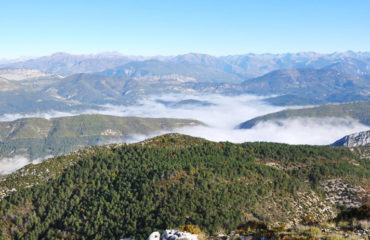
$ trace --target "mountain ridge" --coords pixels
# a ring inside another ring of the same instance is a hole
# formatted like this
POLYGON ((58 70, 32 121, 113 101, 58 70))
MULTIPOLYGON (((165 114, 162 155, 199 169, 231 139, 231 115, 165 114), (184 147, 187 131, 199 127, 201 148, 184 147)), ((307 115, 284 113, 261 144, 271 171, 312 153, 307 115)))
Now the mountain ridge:
POLYGON ((6 158, 20 156, 28 157, 31 160, 41 158, 52 155, 56 156, 74 151, 86 146, 101 145, 109 142, 128 141, 136 135, 151 135, 162 131, 167 132, 181 127, 202 125, 204 124, 196 120, 184 119, 156 118, 122 117, 94 114, 88 115, 79 115, 75 116, 46 119, 42 118, 30 118, 20 119, 9 122, 0 122, 0 158, 6 158))
MULTIPOLYGON (((69 75, 74 73, 103 71, 107 69, 121 65, 131 61, 153 59, 158 59, 173 62, 185 62, 189 63, 215 67, 226 72, 232 72, 238 74, 242 74, 248 77, 255 77, 260 76, 274 70, 286 68, 322 68, 338 62, 352 61, 356 59, 369 66, 369 52, 358 52, 349 51, 345 52, 335 52, 330 54, 326 54, 311 52, 285 53, 281 54, 255 54, 251 53, 247 54, 223 56, 217 57, 211 55, 199 53, 191 53, 174 56, 127 56, 119 53, 83 55, 76 55, 64 53, 56 53, 51 55, 28 59, 24 61, 0 65, 0 67, 15 67, 36 68, 43 71, 57 73, 63 75, 69 75)), ((366 73, 370 74, 367 67, 366 73)))

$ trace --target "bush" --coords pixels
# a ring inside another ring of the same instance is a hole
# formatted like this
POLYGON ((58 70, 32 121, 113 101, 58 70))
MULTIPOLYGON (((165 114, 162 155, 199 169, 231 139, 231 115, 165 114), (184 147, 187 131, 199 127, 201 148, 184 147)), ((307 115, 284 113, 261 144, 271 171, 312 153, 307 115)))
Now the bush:
POLYGON ((348 229, 350 225, 349 222, 344 221, 340 221, 337 226, 342 229, 348 229))
POLYGON ((309 228, 303 231, 302 234, 306 236, 313 237, 315 237, 322 234, 322 232, 319 228, 315 227, 309 227, 309 228))
POLYGON ((324 222, 320 224, 321 227, 325 229, 330 229, 331 227, 331 226, 328 222, 324 222))
POLYGON ((342 240, 346 239, 342 236, 337 234, 330 234, 332 235, 328 235, 328 236, 324 238, 327 240, 342 240))
POLYGON ((245 236, 252 232, 257 232, 262 231, 262 232, 267 230, 267 225, 264 223, 256 221, 248 221, 248 222, 244 224, 239 226, 236 232, 242 235, 246 235, 245 236))
POLYGON ((183 225, 181 226, 180 227, 180 231, 185 231, 190 233, 199 235, 201 232, 202 234, 202 232, 198 226, 194 225, 183 225))
POLYGON ((196 225, 183 225, 181 226, 180 227, 180 231, 184 231, 194 234, 198 235, 199 239, 200 240, 205 240, 206 238, 206 236, 204 232, 196 225))
POLYGON ((316 225, 317 223, 317 222, 314 217, 313 215, 309 214, 308 214, 304 216, 301 221, 301 224, 306 225, 316 225))

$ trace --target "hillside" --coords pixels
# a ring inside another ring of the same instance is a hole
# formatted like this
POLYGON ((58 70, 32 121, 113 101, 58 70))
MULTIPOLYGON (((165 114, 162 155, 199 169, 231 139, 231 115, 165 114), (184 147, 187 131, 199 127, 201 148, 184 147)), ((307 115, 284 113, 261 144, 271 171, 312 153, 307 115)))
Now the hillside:
POLYGON ((59 155, 75 151, 85 146, 89 146, 118 141, 128 140, 135 135, 148 135, 163 131, 169 131, 180 127, 197 125, 202 124, 198 121, 194 120, 155 118, 119 117, 103 115, 78 115, 80 116, 65 117, 48 119, 38 118, 31 118, 21 119, 11 122, 0 122, 0 157, 10 157, 19 155, 28 157, 34 159, 51 155, 59 155))
POLYGON ((368 62, 366 60, 352 59, 351 60, 350 58, 345 61, 339 61, 323 68, 328 69, 332 69, 349 74, 354 75, 358 75, 358 76, 370 74, 370 66, 368 62))
POLYGON ((80 104, 113 104, 126 105, 135 103, 139 100, 150 95, 160 95, 174 93, 183 93, 187 94, 202 93, 206 94, 213 93, 220 93, 235 92, 234 87, 229 84, 225 84, 210 82, 198 82, 194 79, 179 75, 173 74, 164 76, 157 76, 147 75, 139 78, 126 76, 127 77, 111 77, 98 74, 90 74, 85 73, 81 74, 76 74, 69 76, 58 82, 45 87, 43 91, 47 95, 51 96, 60 101, 68 101, 80 104), (186 79, 190 81, 189 83, 186 79))
POLYGON ((52 91, 48 92, 33 90, 28 90, 21 87, 20 89, 9 91, 0 91, 0 110, 1 114, 16 114, 33 113, 51 111, 69 111, 87 109, 97 109, 100 107, 98 106, 87 103, 79 103, 75 101, 68 100, 55 96, 52 91))
POLYGON ((176 81, 180 83, 187 82, 205 82, 222 83, 220 82, 235 83, 242 82, 244 79, 237 76, 212 67, 192 64, 189 64, 185 62, 167 62, 155 60, 146 60, 148 61, 135 62, 131 62, 125 65, 103 71, 103 72, 98 73, 110 77, 119 77, 124 76, 139 79, 144 79, 148 81, 161 81, 165 82, 172 81, 176 81))
POLYGON ((300 98, 304 97, 314 100, 323 100, 327 102, 343 102, 365 100, 369 100, 369 95, 370 85, 366 77, 355 76, 331 69, 291 69, 289 70, 277 70, 257 78, 246 80, 242 84, 246 92, 262 95, 269 95, 273 94, 286 95, 284 94, 294 95, 300 98))
POLYGON ((19 89, 20 86, 19 85, 4 78, 0 77, 0 87, 1 85, 0 92, 2 92, 11 91, 19 89))
POLYGON ((107 102, 120 102, 121 98, 121 94, 124 86, 128 79, 126 78, 114 78, 92 74, 83 73, 81 74, 75 74, 67 77, 61 81, 54 84, 46 87, 44 91, 50 92, 50 91, 54 92, 59 96, 65 99, 81 102, 93 104, 97 104, 107 102))
POLYGON ((363 160, 346 148, 341 148, 310 146, 291 146, 284 144, 262 143, 247 143, 241 144, 217 143, 182 135, 169 134, 135 144, 127 145, 114 145, 86 148, 76 153, 51 159, 37 165, 29 165, 13 174, 1 177, 0 186, 3 194, 11 194, 0 202, 0 226, 2 237, 14 239, 77 239, 81 238, 94 239, 118 239, 127 237, 144 240, 152 232, 186 224, 197 225, 207 233, 213 234, 222 229, 229 233, 251 220, 264 222, 268 225, 280 226, 285 223, 298 223, 307 219, 314 221, 323 221, 334 217, 336 213, 336 205, 347 204, 356 206, 360 205, 370 184, 369 160, 363 160), (332 196, 333 187, 342 186, 332 183, 332 179, 347 186, 348 191, 340 192, 341 196, 332 196))
POLYGON ((357 120, 361 123, 365 125, 370 125, 370 101, 366 101, 362 102, 357 102, 338 104, 329 104, 316 107, 305 108, 299 109, 290 109, 257 117, 242 123, 238 126, 241 128, 251 128, 259 123, 264 121, 275 120, 280 120, 296 118, 352 118, 357 120))

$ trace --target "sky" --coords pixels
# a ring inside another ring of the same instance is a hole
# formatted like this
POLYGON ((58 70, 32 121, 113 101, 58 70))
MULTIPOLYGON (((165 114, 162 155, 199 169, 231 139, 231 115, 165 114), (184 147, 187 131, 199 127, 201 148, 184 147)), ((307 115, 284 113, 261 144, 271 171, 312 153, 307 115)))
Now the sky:
POLYGON ((370 51, 370 0, 219 0, 85 0, 42 1, 38 0, 0 0, 0 59, 27 56, 38 56, 47 55, 57 52, 66 52, 74 54, 87 54, 114 51, 129 55, 173 55, 193 52, 204 53, 218 56, 249 53, 275 53, 309 51, 328 53, 339 51, 370 51))

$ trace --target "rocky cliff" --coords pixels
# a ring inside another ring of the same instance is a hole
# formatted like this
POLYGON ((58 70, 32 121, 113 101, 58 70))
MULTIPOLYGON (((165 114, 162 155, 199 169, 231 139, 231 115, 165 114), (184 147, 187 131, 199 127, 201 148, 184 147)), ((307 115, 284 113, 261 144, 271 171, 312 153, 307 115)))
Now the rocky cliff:
POLYGON ((362 132, 361 132, 348 135, 338 140, 331 145, 335 146, 340 146, 353 147, 366 146, 370 146, 370 130, 362 132))

